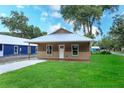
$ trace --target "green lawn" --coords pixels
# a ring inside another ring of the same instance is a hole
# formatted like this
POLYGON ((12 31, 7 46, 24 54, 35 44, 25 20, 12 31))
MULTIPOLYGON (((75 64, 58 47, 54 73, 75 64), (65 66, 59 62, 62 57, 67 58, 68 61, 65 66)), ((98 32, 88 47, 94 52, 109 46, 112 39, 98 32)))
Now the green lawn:
POLYGON ((0 75, 0 87, 51 87, 63 87, 61 88, 67 87, 65 88, 73 87, 77 88, 82 87, 96 87, 94 88, 101 87, 124 87, 124 57, 120 56, 112 55, 94 55, 91 57, 91 61, 90 63, 84 62, 80 62, 54 61, 49 61, 42 63, 41 63, 28 67, 15 71, 0 75))

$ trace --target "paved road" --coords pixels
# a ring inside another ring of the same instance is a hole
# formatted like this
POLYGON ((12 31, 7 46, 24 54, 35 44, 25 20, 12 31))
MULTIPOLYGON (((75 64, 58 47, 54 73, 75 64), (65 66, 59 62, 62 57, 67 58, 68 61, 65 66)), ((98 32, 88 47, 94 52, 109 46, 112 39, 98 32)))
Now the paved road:
POLYGON ((124 54, 116 52, 110 52, 113 54, 121 56, 124 56, 124 54))
POLYGON ((47 61, 45 60, 41 60, 35 59, 33 60, 29 60, 17 62, 10 63, 6 64, 0 65, 0 74, 6 73, 12 71, 16 70, 29 66, 39 63, 47 61))

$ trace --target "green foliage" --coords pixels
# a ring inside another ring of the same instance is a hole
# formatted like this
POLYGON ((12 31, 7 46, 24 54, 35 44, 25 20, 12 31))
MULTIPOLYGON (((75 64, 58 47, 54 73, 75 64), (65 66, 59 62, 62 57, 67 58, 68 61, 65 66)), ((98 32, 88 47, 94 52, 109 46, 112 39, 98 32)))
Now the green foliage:
POLYGON ((124 86, 124 58, 123 56, 109 55, 92 55, 91 58, 91 62, 89 63, 85 62, 69 61, 70 62, 64 61, 49 61, 37 64, 32 66, 26 67, 22 69, 14 71, 4 74, 0 75, 0 87, 4 87, 12 88, 10 87, 21 88, 45 88, 85 88, 83 87, 90 88, 92 87, 97 88, 113 88, 111 87, 119 88, 123 88, 124 86))
POLYGON ((77 5, 79 6, 75 5, 71 5, 65 6, 66 5, 62 6, 61 7, 61 13, 63 17, 66 21, 70 23, 71 22, 72 22, 74 27, 74 31, 82 29, 83 26, 83 28, 84 34, 90 37, 91 37, 92 33, 92 28, 94 24, 97 24, 98 29, 101 31, 102 34, 102 32, 100 26, 100 19, 103 14, 103 12, 107 11, 105 10, 116 11, 118 8, 118 6, 114 6, 110 5, 103 6, 97 5, 98 6, 94 5, 86 5, 88 6, 80 5, 81 6, 77 5))
POLYGON ((14 35, 10 32, 0 32, 0 34, 4 35, 8 35, 10 36, 14 35))
POLYGON ((20 33, 20 31, 23 31, 21 32, 25 34, 25 28, 27 25, 27 23, 29 19, 25 16, 23 12, 18 13, 17 11, 11 11, 11 13, 9 17, 1 17, 0 20, 1 18, 1 22, 4 26, 8 27, 9 30, 17 33, 20 33))
POLYGON ((109 51, 101 51, 100 54, 102 54, 107 55, 112 53, 109 51))
POLYGON ((89 34, 89 33, 84 36, 94 39, 95 38, 94 34, 89 34))
POLYGON ((40 28, 39 27, 35 27, 32 25, 31 25, 27 27, 27 34, 28 38, 34 38, 48 34, 45 32, 41 32, 40 28))
POLYGON ((109 36, 104 36, 101 41, 98 42, 98 44, 101 48, 110 50, 113 46, 113 41, 111 37, 109 36))
POLYGON ((110 34, 114 42, 114 47, 117 48, 121 47, 119 48, 124 47, 124 14, 120 16, 118 15, 117 14, 114 18, 113 16, 114 21, 113 19, 113 24, 111 28, 111 30, 109 34, 110 34))
POLYGON ((34 27, 33 25, 29 25, 28 23, 29 19, 25 16, 23 12, 11 11, 11 13, 9 17, 0 17, 1 21, 1 22, 4 26, 8 27, 8 28, 12 33, 13 35, 14 33, 14 36, 25 38, 30 38, 28 39, 33 38, 43 35, 44 34, 46 34, 44 32, 42 33, 39 27, 34 27))

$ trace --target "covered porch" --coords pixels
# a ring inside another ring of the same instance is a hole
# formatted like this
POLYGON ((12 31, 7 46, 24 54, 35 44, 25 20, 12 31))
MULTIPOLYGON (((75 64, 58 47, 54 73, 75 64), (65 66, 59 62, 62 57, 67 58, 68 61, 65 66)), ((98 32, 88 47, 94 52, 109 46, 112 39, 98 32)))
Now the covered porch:
POLYGON ((64 42, 58 43, 60 42, 56 43, 58 42, 54 43, 56 42, 52 43, 38 43, 38 53, 37 57, 41 59, 41 58, 44 59, 52 59, 56 60, 57 59, 72 60, 79 60, 83 61, 81 60, 89 61, 90 57, 89 59, 90 55, 90 42, 64 42))

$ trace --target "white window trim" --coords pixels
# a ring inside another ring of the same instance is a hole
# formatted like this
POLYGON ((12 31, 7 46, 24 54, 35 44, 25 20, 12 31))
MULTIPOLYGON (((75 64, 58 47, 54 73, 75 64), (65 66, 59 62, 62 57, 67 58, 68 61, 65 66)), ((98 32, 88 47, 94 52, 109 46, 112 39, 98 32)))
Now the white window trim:
POLYGON ((14 54, 19 54, 18 53, 18 46, 14 46, 14 54), (17 47, 17 53, 15 51, 15 47, 17 47))
POLYGON ((79 54, 79 44, 71 44, 71 55, 74 56, 78 56, 79 54), (77 55, 73 55, 73 50, 72 46, 78 46, 77 53, 78 51, 77 55))
POLYGON ((47 44, 46 47, 46 55, 52 55, 53 49, 53 45, 51 44, 47 44), (51 52, 51 54, 48 54, 47 51, 47 46, 51 46, 52 47, 51 52))

